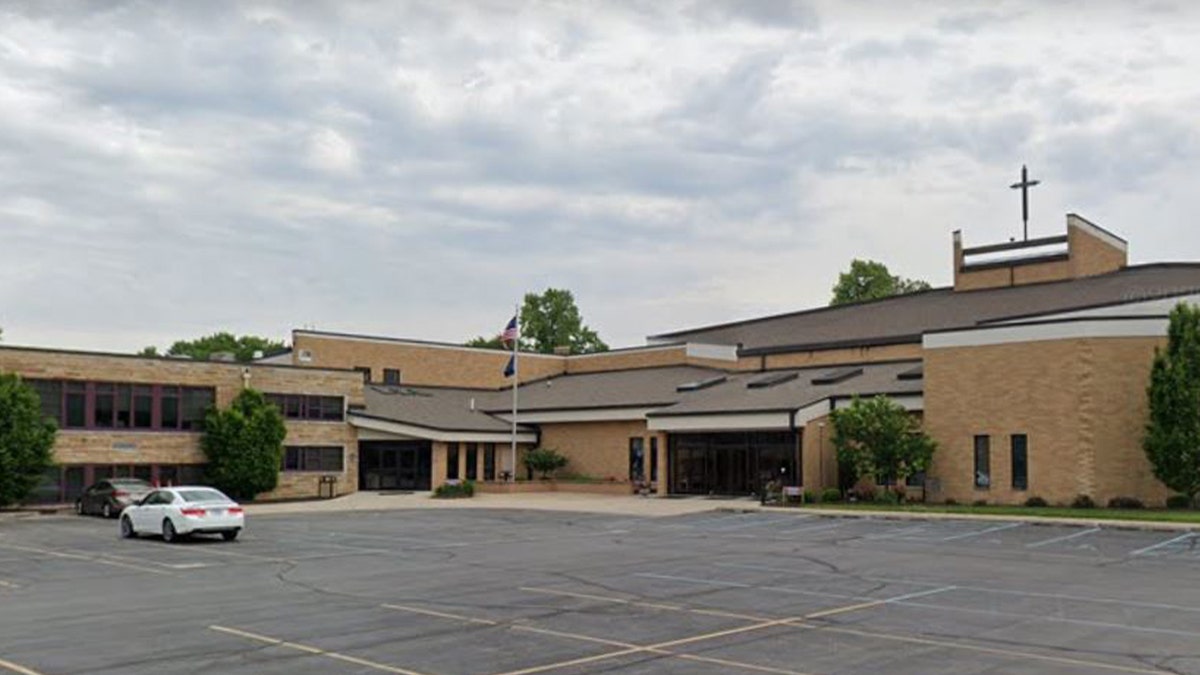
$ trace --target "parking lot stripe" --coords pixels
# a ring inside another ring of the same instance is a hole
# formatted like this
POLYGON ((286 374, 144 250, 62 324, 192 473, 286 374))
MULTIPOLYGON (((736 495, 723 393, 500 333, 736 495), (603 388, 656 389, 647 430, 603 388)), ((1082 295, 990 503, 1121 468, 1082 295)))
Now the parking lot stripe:
POLYGON ((385 603, 380 607, 399 611, 425 615, 471 623, 494 626, 500 622, 489 620, 459 615, 426 609, 385 603))
POLYGON ((977 531, 946 537, 941 540, 943 542, 957 541, 987 534, 1020 527, 1024 524, 1020 522, 1015 522, 996 526, 977 531))
POLYGON ((0 580, 0 587, 8 588, 13 589, 19 588, 20 586, 14 583, 3 580, 0 580))
POLYGON ((381 671, 403 675, 425 675, 421 673, 336 652, 327 651, 313 646, 286 641, 234 628, 216 625, 209 625, 208 629, 276 646, 295 650, 318 656, 322 656, 362 666, 381 671))
POLYGON ((844 522, 839 522, 827 524, 803 527, 784 530, 774 533, 778 535, 787 535, 821 531, 836 529, 845 524, 844 522))
POLYGON ((1085 536, 1100 531, 1100 527, 1092 527, 1081 531, 1036 542, 1026 544, 1026 548, 1035 548, 1055 543, 1064 542, 1085 536))
POLYGON ((6 670, 23 675, 42 675, 38 672, 3 659, 0 659, 0 669, 6 670))
POLYGON ((522 591, 613 603, 668 611, 685 612, 750 621, 759 621, 768 620, 763 617, 743 614, 714 609, 694 608, 675 605, 612 597, 543 588, 529 587, 518 587, 522 591))
POLYGON ((1150 546, 1144 547, 1131 552, 1129 556, 1139 556, 1171 545, 1177 542, 1189 539, 1195 536, 1195 533, 1188 532, 1150 546))
POLYGON ((90 562, 162 575, 173 575, 167 571, 144 566, 110 560, 101 557, 46 549, 13 544, 3 543, 0 548, 4 548, 34 553, 47 556, 90 562))

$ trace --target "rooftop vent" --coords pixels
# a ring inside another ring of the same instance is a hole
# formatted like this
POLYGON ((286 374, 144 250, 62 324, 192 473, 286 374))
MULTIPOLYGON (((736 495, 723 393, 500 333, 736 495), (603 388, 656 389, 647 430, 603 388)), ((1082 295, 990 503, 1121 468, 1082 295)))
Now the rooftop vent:
POLYGON ((794 372, 786 372, 782 373, 774 373, 748 382, 746 386, 749 389, 763 389, 772 387, 798 378, 800 373, 794 372))
POLYGON ((727 376, 721 375, 702 380, 681 384, 676 387, 676 392, 686 392, 695 391, 711 387, 722 383, 727 380, 727 376))
POLYGON ((897 380, 919 380, 923 379, 923 365, 919 365, 915 367, 897 374, 897 380))
POLYGON ((819 376, 812 379, 812 384, 817 385, 821 385, 836 384, 858 376, 863 373, 863 368, 859 367, 851 367, 849 368, 843 368, 827 372, 819 376))

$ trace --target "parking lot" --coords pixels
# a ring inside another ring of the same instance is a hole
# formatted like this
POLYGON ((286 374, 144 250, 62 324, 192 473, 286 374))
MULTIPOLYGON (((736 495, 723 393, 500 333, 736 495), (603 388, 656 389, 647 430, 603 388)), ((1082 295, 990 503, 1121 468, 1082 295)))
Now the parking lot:
POLYGON ((535 673, 1200 673, 1200 535, 997 522, 830 518, 796 513, 713 512, 662 518, 501 510, 424 510, 253 517, 237 543, 200 539, 171 546, 156 539, 120 540, 114 521, 63 516, 0 522, 0 671, 41 674, 308 673, 530 674, 535 673))

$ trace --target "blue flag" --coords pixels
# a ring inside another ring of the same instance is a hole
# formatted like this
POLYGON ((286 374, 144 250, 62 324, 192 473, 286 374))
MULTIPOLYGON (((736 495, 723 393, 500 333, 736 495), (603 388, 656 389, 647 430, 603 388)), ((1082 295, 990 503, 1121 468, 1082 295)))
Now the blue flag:
POLYGON ((512 377, 515 373, 515 361, 514 363, 515 356, 510 356, 506 366, 502 374, 506 377, 512 377))

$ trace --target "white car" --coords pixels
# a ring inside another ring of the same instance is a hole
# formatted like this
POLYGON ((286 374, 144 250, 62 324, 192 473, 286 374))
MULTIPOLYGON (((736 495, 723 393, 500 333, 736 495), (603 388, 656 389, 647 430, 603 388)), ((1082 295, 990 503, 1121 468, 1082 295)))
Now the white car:
POLYGON ((244 512, 242 507, 224 494, 214 488, 199 486, 184 486, 158 489, 123 510, 120 519, 120 532, 122 537, 129 538, 144 534, 161 534, 165 542, 173 542, 193 534, 220 534, 227 542, 236 539, 244 524, 244 512))

